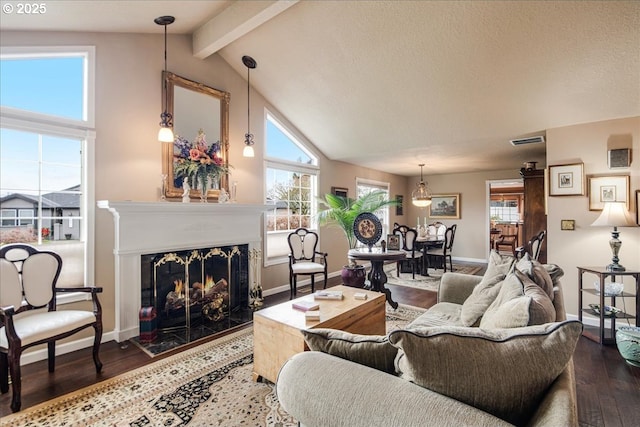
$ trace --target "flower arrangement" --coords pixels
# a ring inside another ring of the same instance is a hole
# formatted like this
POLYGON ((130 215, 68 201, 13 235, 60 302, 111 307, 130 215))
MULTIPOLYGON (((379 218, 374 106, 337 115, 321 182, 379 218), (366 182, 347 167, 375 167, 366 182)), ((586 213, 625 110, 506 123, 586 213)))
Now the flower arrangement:
POLYGON ((205 191, 212 186, 208 183, 216 183, 222 175, 228 172, 230 165, 226 164, 220 156, 221 145, 219 140, 209 145, 206 140, 206 134, 201 128, 192 144, 182 136, 176 135, 174 143, 174 152, 178 151, 174 156, 174 176, 183 180, 187 180, 192 189, 199 188, 205 191))

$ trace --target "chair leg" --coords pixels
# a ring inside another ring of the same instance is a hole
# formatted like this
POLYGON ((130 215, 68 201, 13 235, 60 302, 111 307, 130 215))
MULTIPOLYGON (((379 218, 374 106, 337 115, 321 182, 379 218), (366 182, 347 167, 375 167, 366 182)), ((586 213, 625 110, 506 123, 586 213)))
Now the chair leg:
POLYGON ((415 258, 414 258, 411 263, 412 267, 412 279, 415 280, 415 274, 416 262, 417 262, 415 258))
POLYGON ((102 332, 102 323, 100 318, 94 326, 95 334, 93 348, 93 359, 96 369, 96 373, 100 373, 103 365, 99 357, 99 351, 101 342, 102 332))
POLYGON ((48 353, 48 370, 50 373, 54 372, 55 368, 55 341, 52 341, 47 343, 48 353))
POLYGON ((9 361, 9 371, 11 376, 12 388, 12 398, 10 407, 13 412, 18 412, 21 407, 21 369, 20 365, 21 349, 9 349, 8 359, 9 361))
POLYGON ((325 270, 324 275, 324 280, 323 289, 326 289, 327 285, 327 273, 325 270))
POLYGON ((315 291, 315 275, 311 275, 311 292, 314 293, 315 291))
POLYGON ((453 272, 452 259, 451 255, 449 255, 450 271, 453 272))
POLYGON ((8 392, 9 389, 8 384, 8 378, 9 374, 8 369, 8 357, 6 352, 0 352, 0 392, 4 394, 8 392))

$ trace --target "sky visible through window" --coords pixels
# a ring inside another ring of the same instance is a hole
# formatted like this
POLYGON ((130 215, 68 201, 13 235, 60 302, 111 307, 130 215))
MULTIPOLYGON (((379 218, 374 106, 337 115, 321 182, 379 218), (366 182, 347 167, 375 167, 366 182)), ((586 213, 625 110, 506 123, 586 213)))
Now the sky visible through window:
MULTIPOLYGON (((41 58, 3 58, 0 62, 0 102, 2 106, 80 121, 84 119, 84 57, 78 55, 41 58)), ((79 140, 17 130, 4 127, 0 131, 0 197, 13 193, 36 194, 38 190, 46 193, 66 189, 81 183, 81 144, 79 140)))

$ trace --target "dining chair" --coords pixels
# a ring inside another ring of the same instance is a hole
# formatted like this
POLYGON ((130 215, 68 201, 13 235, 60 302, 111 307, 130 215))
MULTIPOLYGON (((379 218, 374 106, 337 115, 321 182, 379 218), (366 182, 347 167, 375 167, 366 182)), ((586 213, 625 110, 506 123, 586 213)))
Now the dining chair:
POLYGON ((21 374, 20 359, 23 351, 31 347, 47 343, 48 354, 48 371, 55 372, 55 342, 92 326, 94 330, 93 356, 96 372, 101 372, 102 364, 99 358, 99 351, 102 334, 102 310, 97 294, 103 291, 100 287, 63 288, 55 287, 62 268, 62 258, 52 251, 39 251, 33 246, 22 244, 11 244, 0 248, 0 334, 0 391, 4 393, 8 392, 10 374, 12 389, 11 411, 18 412, 21 406, 21 374), (93 310, 57 310, 56 301, 56 294, 63 292, 83 292, 92 294, 93 310))
POLYGON ((318 234, 305 228, 299 228, 288 235, 288 243, 290 250, 289 258, 290 300, 297 294, 297 276, 302 275, 306 275, 310 276, 311 282, 311 293, 315 292, 315 274, 324 274, 324 288, 326 288, 328 275, 327 268, 327 253, 318 251, 318 234), (317 257, 320 262, 316 262, 317 257))
POLYGON ((407 262, 411 265, 412 279, 415 279, 416 266, 419 266, 418 261, 422 259, 423 254, 416 243, 416 240, 418 235, 416 230, 403 226, 393 229, 393 234, 401 236, 401 250, 405 252, 405 259, 401 260, 396 263, 397 277, 400 277, 402 263, 407 262))
POLYGON ((446 262, 448 258, 450 266, 450 271, 453 271, 452 260, 451 254, 457 227, 457 224, 454 224, 446 229, 444 237, 444 242, 441 248, 431 248, 427 250, 427 256, 440 260, 441 260, 442 265, 445 273, 447 271, 446 262))
POLYGON ((515 257, 516 255, 516 250, 518 243, 518 229, 517 225, 507 225, 502 234, 495 240, 494 244, 494 248, 498 253, 511 255, 515 257))
POLYGON ((543 242, 545 238, 546 234, 546 230, 541 230, 537 235, 530 239, 528 243, 524 246, 516 248, 516 257, 519 259, 523 257, 525 253, 529 253, 530 257, 534 260, 538 260, 543 242))

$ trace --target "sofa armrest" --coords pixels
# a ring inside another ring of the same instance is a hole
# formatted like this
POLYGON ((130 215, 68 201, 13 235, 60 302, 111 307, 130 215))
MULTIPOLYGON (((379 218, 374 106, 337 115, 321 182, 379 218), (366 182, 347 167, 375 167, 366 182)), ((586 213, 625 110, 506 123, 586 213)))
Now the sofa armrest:
POLYGON ((445 272, 442 276, 438 292, 438 302, 447 302, 459 304, 463 304, 466 299, 470 296, 475 286, 482 280, 482 276, 478 276, 452 272, 445 272))
POLYGON ((538 427, 573 426, 578 426, 577 401, 575 375, 573 360, 570 360, 569 364, 551 386, 528 425, 538 427))
POLYGON ((303 425, 308 427, 347 426, 353 427, 388 426, 423 426, 428 419, 429 425, 484 426, 509 426, 506 422, 478 409, 386 373, 320 352, 303 352, 294 356, 282 367, 277 379, 276 390, 279 401, 285 410, 303 425))

